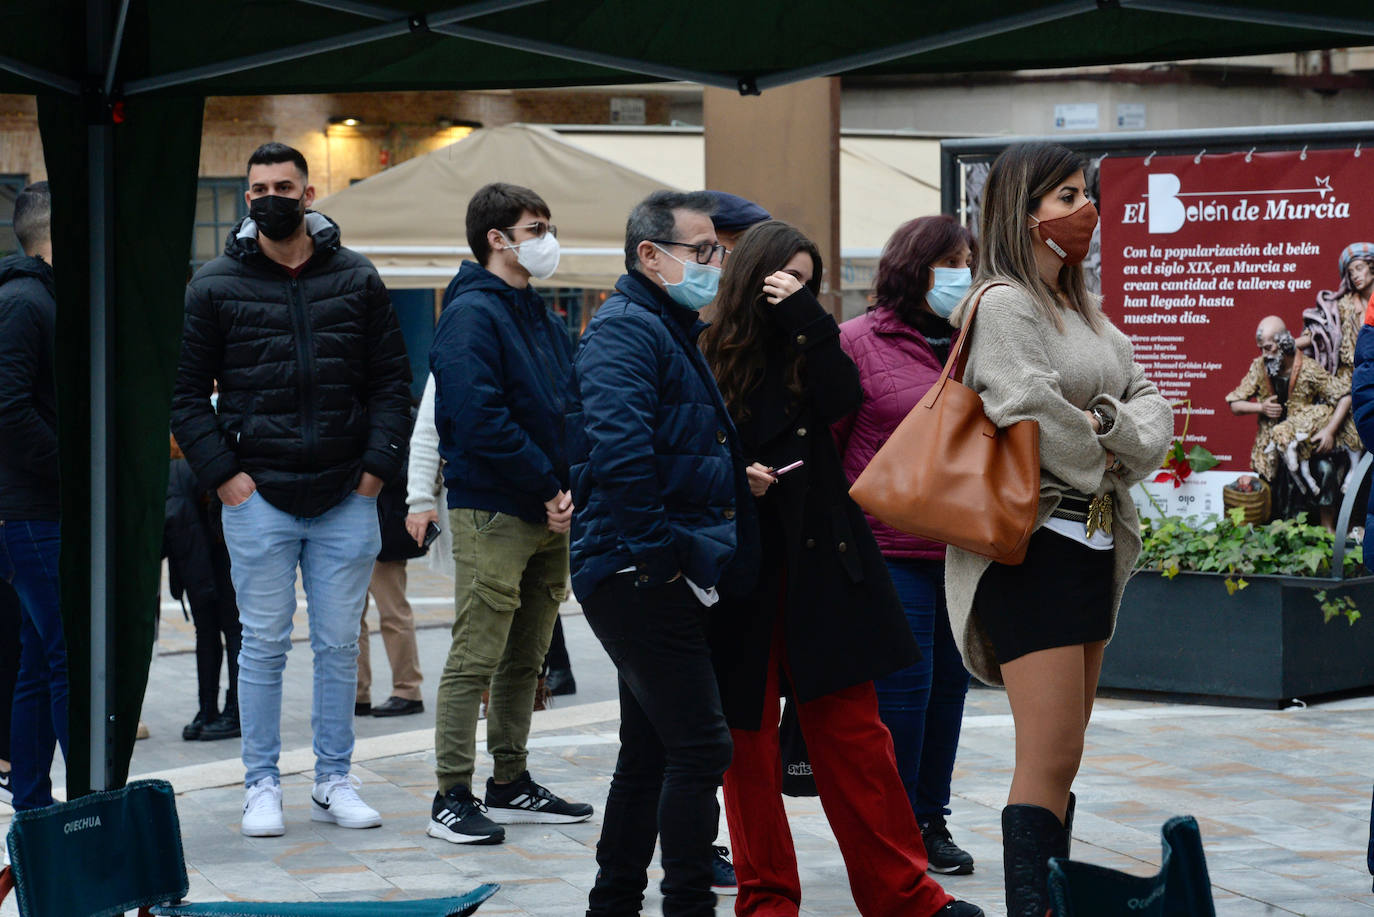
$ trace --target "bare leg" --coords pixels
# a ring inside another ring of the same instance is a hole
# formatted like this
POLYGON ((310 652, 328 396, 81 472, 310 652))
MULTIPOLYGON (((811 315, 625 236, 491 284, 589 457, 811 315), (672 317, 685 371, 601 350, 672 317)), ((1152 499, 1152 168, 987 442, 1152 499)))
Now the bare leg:
POLYGON ((1086 726, 1091 712, 1105 644, 1101 642, 1033 652, 1001 666, 1015 723, 1016 765, 1007 804, 1029 804, 1048 809, 1063 821, 1071 786, 1081 761, 1086 726))

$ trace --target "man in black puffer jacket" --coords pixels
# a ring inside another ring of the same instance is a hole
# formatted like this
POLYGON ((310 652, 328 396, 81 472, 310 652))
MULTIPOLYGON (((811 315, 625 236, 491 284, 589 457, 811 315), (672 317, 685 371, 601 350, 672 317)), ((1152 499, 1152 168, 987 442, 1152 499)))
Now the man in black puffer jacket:
POLYGON ((312 713, 316 770, 311 819, 358 829, 380 825, 380 815, 362 802, 350 781, 359 615, 380 541, 375 499, 385 481, 399 473, 410 433, 409 366, 398 323, 381 280, 368 260, 341 246, 338 226, 309 208, 315 198, 303 156, 289 146, 269 142, 253 153, 248 165, 250 215, 233 230, 224 254, 202 267, 188 284, 183 342, 173 401, 171 429, 204 488, 216 489, 224 505, 223 525, 242 622, 239 699, 246 795, 241 831, 248 836, 284 834, 278 766, 282 678, 296 604, 295 583, 298 564, 308 600, 315 689, 312 713), (211 407, 210 393, 219 381, 218 415, 211 407))

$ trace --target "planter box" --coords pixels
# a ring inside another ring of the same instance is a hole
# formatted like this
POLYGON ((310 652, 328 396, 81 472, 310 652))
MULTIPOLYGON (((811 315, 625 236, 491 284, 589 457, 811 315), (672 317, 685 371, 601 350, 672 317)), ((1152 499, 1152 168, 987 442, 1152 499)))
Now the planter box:
POLYGON ((1136 573, 1126 588, 1114 638, 1106 653, 1100 684, 1105 689, 1164 692, 1197 701, 1217 701, 1267 707, 1279 707, 1293 699, 1374 687, 1374 575, 1340 581, 1282 576, 1247 576, 1248 587, 1228 596, 1222 575, 1184 572, 1169 581, 1154 571, 1136 573), (1329 596, 1350 595, 1365 616, 1352 626, 1341 615, 1326 624, 1314 593, 1324 588, 1329 596))

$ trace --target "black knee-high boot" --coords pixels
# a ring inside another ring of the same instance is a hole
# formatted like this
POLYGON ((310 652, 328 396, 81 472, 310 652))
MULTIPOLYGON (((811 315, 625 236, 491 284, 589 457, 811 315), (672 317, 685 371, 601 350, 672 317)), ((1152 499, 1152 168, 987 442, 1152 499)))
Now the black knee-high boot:
POLYGON ((1063 856, 1067 858, 1071 855, 1072 838, 1071 834, 1073 826, 1074 815, 1076 804, 1076 797, 1074 793, 1070 792, 1063 826, 1064 838, 1064 852, 1063 856))
POLYGON ((1008 917, 1044 917, 1049 907, 1047 886, 1049 858, 1068 856, 1068 832, 1053 811, 1037 806, 1018 804, 1005 807, 1002 811, 1005 887, 1008 917))

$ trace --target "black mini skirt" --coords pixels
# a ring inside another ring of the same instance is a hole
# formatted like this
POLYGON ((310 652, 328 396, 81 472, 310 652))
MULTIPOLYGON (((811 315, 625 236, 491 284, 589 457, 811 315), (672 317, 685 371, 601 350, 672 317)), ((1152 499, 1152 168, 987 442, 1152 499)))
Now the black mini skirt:
POLYGON ((1032 534, 1024 563, 1013 566, 993 562, 983 574, 975 594, 974 614, 991 641, 999 665, 1036 651, 1106 640, 1110 637, 1115 550, 1096 550, 1044 527, 1032 534))

